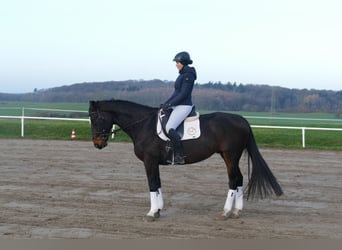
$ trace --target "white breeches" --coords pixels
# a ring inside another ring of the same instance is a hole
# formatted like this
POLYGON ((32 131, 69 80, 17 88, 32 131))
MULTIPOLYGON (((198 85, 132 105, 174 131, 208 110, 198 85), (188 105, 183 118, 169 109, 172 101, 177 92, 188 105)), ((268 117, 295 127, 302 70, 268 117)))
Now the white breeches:
POLYGON ((180 105, 172 107, 173 110, 168 121, 166 125, 166 129, 167 133, 168 133, 170 129, 177 129, 177 128, 181 123, 181 122, 185 120, 186 118, 190 113, 193 107, 192 105, 180 105))

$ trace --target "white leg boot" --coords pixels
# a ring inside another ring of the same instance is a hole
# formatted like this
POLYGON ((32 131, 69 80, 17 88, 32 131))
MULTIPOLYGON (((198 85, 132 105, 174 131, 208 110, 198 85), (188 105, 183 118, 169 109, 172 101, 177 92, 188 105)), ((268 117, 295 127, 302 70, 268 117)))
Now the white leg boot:
POLYGON ((233 205, 235 200, 236 192, 236 190, 229 189, 227 196, 227 198, 224 206, 224 210, 222 215, 227 218, 228 218, 232 210, 233 205))
POLYGON ((160 217, 159 211, 163 208, 163 198, 162 193, 160 188, 159 187, 158 191, 154 192, 150 192, 150 198, 151 206, 150 210, 147 214, 147 216, 148 216, 156 218, 160 217))
POLYGON ((163 197, 161 188, 159 188, 158 191, 157 199, 158 205, 159 210, 162 210, 164 205, 163 197))
POLYGON ((239 213, 243 208, 243 188, 242 186, 238 186, 236 192, 235 203, 234 208, 232 212, 232 216, 233 218, 237 218, 239 217, 239 213))

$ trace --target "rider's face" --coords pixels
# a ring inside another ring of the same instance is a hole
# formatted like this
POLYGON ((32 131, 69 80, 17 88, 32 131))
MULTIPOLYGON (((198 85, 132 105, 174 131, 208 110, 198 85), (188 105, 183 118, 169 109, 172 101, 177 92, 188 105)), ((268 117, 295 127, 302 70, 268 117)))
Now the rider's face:
POLYGON ((176 62, 176 69, 177 67, 178 71, 181 71, 183 67, 183 66, 180 62, 176 62))

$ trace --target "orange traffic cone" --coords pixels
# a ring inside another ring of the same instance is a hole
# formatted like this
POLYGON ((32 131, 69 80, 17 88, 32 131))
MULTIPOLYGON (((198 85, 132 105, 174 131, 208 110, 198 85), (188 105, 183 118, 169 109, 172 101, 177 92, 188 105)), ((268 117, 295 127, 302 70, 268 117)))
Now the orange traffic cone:
POLYGON ((75 129, 73 127, 71 134, 71 138, 73 141, 76 137, 75 129))

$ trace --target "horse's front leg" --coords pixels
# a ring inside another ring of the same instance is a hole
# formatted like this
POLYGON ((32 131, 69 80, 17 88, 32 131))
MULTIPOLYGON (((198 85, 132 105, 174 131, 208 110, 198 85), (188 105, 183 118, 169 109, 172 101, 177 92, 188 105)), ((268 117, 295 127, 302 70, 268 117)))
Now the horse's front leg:
POLYGON ((161 188, 157 188, 159 189, 156 191, 150 191, 150 204, 151 204, 149 212, 148 211, 147 216, 155 219, 160 217, 160 211, 163 207, 163 198, 161 188))
POLYGON ((239 218, 239 214, 243 207, 243 177, 239 168, 239 163, 240 155, 234 157, 234 154, 223 152, 222 155, 227 167, 228 176, 229 180, 229 188, 222 216, 223 219, 232 218, 239 218))
POLYGON ((163 197, 161 189, 161 184, 159 170, 159 165, 158 163, 154 163, 154 164, 150 161, 145 160, 144 163, 147 177, 150 191, 150 209, 146 216, 148 220, 155 220, 155 219, 160 217, 160 211, 163 207, 164 203, 163 201, 163 197))

